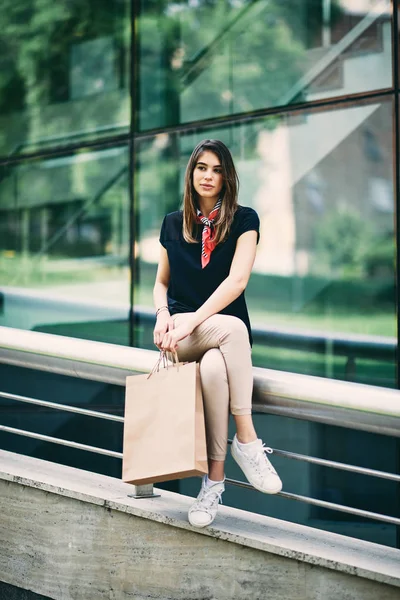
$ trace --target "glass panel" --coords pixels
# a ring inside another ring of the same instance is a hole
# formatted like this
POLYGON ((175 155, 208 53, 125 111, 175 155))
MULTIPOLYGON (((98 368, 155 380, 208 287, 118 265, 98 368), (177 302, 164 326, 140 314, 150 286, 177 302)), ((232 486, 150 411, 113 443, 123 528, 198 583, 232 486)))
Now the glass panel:
POLYGON ((143 130, 262 109, 392 87, 391 47, 391 1, 365 0, 267 0, 179 1, 166 3, 161 0, 150 2, 142 0, 138 31, 139 80, 138 115, 138 129, 143 130))
POLYGON ((4 168, 0 172, 0 287, 3 309, 0 313, 0 325, 50 332, 84 338, 128 344, 129 284, 130 279, 128 262, 129 244, 128 150, 124 147, 118 147, 96 152, 83 152, 73 155, 25 163, 11 169, 4 168))
POLYGON ((0 4, 0 21, 2 25, 0 40, 0 155, 28 152, 48 147, 121 133, 128 129, 130 117, 129 82, 129 50, 130 20, 128 0, 100 0, 95 3, 84 0, 77 2, 62 0, 55 2, 47 0, 36 5, 29 0, 3 0, 0 4))
MULTIPOLYGON (((393 128, 392 101, 383 100, 329 111, 294 113, 290 115, 247 121, 220 129, 194 130, 189 134, 171 135, 163 134, 138 143, 138 166, 137 183, 139 224, 137 304, 151 309, 151 293, 158 257, 158 238, 161 221, 165 213, 178 209, 182 195, 184 170, 193 147, 204 137, 221 138, 232 151, 241 180, 240 203, 257 209, 261 222, 261 238, 253 271, 246 293, 254 334, 253 361, 258 366, 387 386, 395 386, 396 313, 394 259, 395 255, 392 136, 393 128)), ((152 347, 151 318, 147 328, 143 320, 136 342, 139 346, 152 347)))

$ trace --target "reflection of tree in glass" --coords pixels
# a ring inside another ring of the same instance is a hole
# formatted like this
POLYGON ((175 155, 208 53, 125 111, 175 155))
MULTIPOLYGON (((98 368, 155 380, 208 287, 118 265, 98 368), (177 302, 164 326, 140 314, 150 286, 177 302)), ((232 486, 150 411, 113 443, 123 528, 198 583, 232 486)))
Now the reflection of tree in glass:
MULTIPOLYGON (((83 42, 103 37, 112 39, 116 49, 115 56, 115 69, 118 73, 119 84, 124 86, 123 75, 124 69, 118 69, 123 59, 123 45, 124 31, 122 25, 125 2, 111 2, 107 0, 82 0, 70 2, 66 0, 42 0, 38 2, 34 0, 3 0, 0 4, 0 21, 2 25, 1 47, 2 67, 0 74, 0 116, 23 111, 17 120, 17 131, 12 127, 3 127, 3 142, 9 141, 8 146, 11 150, 26 140, 34 141, 47 133, 48 122, 69 116, 67 108, 64 112, 49 112, 46 108, 55 103, 71 101, 71 49, 83 42), (11 140, 4 139, 7 134, 11 140)), ((85 129, 102 125, 98 113, 94 109, 86 114, 85 129)), ((60 131, 55 122, 54 129, 59 135, 60 131)), ((67 129, 65 133, 73 133, 67 129)))
MULTIPOLYGON (((0 4, 0 20, 2 27, 0 46, 2 68, 0 72, 0 153, 17 154, 24 150, 32 151, 38 148, 58 148, 66 139, 76 141, 86 140, 85 132, 95 131, 94 136, 101 135, 100 128, 122 122, 129 106, 127 70, 127 42, 130 31, 128 0, 3 0, 0 4)), ((36 167, 34 163, 0 173, 0 219, 11 223, 17 208, 19 225, 13 238, 8 237, 1 245, 2 250, 9 250, 33 260, 42 256, 88 256, 92 254, 120 254, 127 243, 122 224, 126 219, 127 203, 126 159, 120 158, 115 154, 108 156, 106 169, 103 154, 55 158, 36 167)))
POLYGON ((354 277, 363 276, 365 272, 367 254, 376 242, 376 238, 372 235, 370 224, 355 210, 349 207, 343 207, 337 211, 327 214, 319 223, 315 230, 315 258, 316 268, 329 266, 333 275, 338 275, 344 277, 354 277))
MULTIPOLYGON (((281 103, 283 97, 304 74, 307 50, 321 44, 322 28, 322 0, 257 1, 243 0, 183 0, 179 2, 168 2, 161 0, 142 0, 138 23, 139 74, 138 125, 140 130, 157 128, 269 107, 281 103)), ((172 138, 157 162, 146 160, 141 166, 141 182, 148 181, 150 186, 140 186, 141 202, 150 211, 142 219, 148 221, 156 205, 155 198, 162 198, 163 204, 158 206, 158 221, 164 209, 173 210, 178 206, 179 169, 178 152, 172 138), (150 189, 158 187, 158 192, 152 197, 150 189)), ((247 160, 257 154, 259 134, 266 127, 274 129, 278 120, 266 120, 251 127, 248 123, 240 141, 240 155, 247 160)), ((236 154, 234 134, 213 131, 209 135, 220 135, 236 154)), ((192 136, 193 146, 200 138, 200 134, 192 136)))
MULTIPOLYGON (((140 127, 144 129, 276 106, 286 101, 285 96, 311 65, 307 50, 322 46, 322 0, 267 0, 204 0, 172 2, 146 0, 142 4, 138 27, 140 55, 140 127)), ((341 14, 338 0, 331 2, 331 27, 341 14)), ((300 99, 298 92, 291 100, 300 99)))

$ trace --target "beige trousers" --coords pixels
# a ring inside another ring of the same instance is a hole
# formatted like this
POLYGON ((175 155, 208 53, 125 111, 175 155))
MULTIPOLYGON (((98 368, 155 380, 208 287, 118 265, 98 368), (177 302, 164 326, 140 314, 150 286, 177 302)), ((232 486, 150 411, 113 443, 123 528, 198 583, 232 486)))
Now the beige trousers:
MULTIPOLYGON (((251 414, 253 380, 250 343, 247 329, 245 325, 239 318, 226 315, 217 314, 208 318, 194 330, 192 334, 178 343, 177 353, 180 361, 199 361, 204 404, 208 458, 215 460, 224 460, 226 456, 228 433, 229 410, 234 415, 246 415, 251 414)), ((179 320, 186 317, 188 313, 173 314, 174 325, 179 327, 179 320)))

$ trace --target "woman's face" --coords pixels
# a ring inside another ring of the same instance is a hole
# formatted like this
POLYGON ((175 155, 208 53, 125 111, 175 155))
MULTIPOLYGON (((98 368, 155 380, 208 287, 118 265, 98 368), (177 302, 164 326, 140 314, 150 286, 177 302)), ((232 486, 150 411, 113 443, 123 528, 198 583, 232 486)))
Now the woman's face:
POLYGON ((205 200, 217 202, 219 198, 223 185, 222 167, 219 159, 217 155, 210 151, 205 151, 199 156, 193 172, 193 186, 199 197, 205 200))

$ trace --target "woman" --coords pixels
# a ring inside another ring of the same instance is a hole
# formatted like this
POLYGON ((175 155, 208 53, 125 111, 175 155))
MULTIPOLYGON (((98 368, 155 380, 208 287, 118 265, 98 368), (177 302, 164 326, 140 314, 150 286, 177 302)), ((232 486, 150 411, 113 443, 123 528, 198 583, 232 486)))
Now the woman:
POLYGON ((229 409, 234 417, 237 432, 232 443, 232 455, 252 485, 263 493, 276 493, 281 490, 282 482, 264 453, 273 452, 258 439, 252 422, 251 409, 253 380, 251 356, 251 330, 244 294, 254 261, 259 237, 259 221, 256 211, 237 204, 238 179, 230 151, 221 141, 207 139, 199 143, 193 152, 186 168, 183 210, 168 214, 164 219, 160 233, 161 250, 154 291, 157 318, 154 333, 154 342, 159 349, 177 352, 180 361, 199 361, 204 402, 209 472, 203 479, 200 493, 189 511, 189 521, 194 526, 205 527, 214 520, 224 488, 224 464, 227 448, 229 409))

